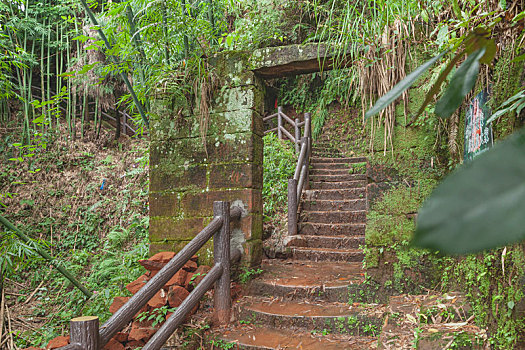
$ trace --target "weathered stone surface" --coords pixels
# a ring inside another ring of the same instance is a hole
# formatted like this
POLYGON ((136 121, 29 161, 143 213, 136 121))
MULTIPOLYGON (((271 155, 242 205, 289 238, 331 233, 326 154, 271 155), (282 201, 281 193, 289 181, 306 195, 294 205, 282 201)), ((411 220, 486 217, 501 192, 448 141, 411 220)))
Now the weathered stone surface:
POLYGON ((179 201, 180 193, 160 193, 150 192, 149 196, 150 210, 150 216, 175 216, 178 214, 180 205, 179 201))
POLYGON ((189 293, 184 287, 180 286, 171 286, 168 292, 168 302, 170 307, 176 307, 180 306, 180 305, 189 294, 189 293))
POLYGON ((109 340, 109 341, 103 348, 103 350, 125 350, 125 347, 121 344, 122 343, 113 338, 109 340))
POLYGON ((301 45, 293 45, 277 47, 270 47, 259 49, 254 51, 249 60, 249 68, 253 70, 256 74, 264 78, 274 78, 286 76, 303 74, 332 69, 332 52, 325 44, 312 43, 301 45))
POLYGON ((161 191, 186 188, 205 188, 207 179, 207 171, 206 166, 200 165, 192 165, 185 167, 183 166, 175 167, 170 164, 165 163, 163 164, 157 164, 155 171, 150 172, 150 190, 154 192, 157 191, 161 191))
POLYGON ((241 109, 251 109, 257 112, 261 115, 263 114, 264 100, 264 94, 261 89, 257 89, 250 85, 251 86, 233 87, 222 91, 214 96, 214 100, 210 107, 210 113, 216 113, 240 110, 241 109))
POLYGON ((209 189, 235 188, 249 188, 262 189, 262 167, 258 164, 251 163, 239 164, 228 164, 214 165, 210 166, 210 172, 209 189))
POLYGON ((250 266, 257 266, 261 264, 263 251, 262 248, 262 240, 252 240, 245 243, 244 248, 244 254, 243 259, 244 263, 250 266))
POLYGON ((119 309, 131 298, 129 297, 115 297, 109 309, 109 310, 111 313, 115 313, 119 309))
MULTIPOLYGON (((159 308, 165 305, 167 301, 167 295, 166 291, 163 290, 165 289, 160 289, 147 303, 151 308, 156 309, 154 308, 159 308)), ((140 339, 136 339, 134 340, 138 340, 140 339)))
POLYGON ((150 241, 154 242, 158 242, 166 240, 175 240, 179 241, 184 240, 191 240, 206 226, 209 221, 204 218, 182 218, 160 217, 152 217, 150 220, 150 241))
POLYGON ((210 65, 214 66, 222 86, 242 86, 258 84, 258 80, 253 72, 247 69, 251 52, 247 51, 225 51, 217 54, 209 59, 210 65))
POLYGON ((56 337, 49 342, 46 348, 47 349, 56 349, 65 346, 69 344, 69 336, 59 336, 57 337, 56 337))
POLYGON ((243 209, 249 212, 256 213, 262 213, 262 194, 260 190, 246 189, 240 189, 238 190, 218 190, 193 194, 191 193, 185 194, 181 201, 181 208, 184 213, 189 216, 205 216, 209 217, 213 216, 213 201, 242 201, 243 209))
POLYGON ((185 282, 187 275, 188 274, 186 270, 182 269, 181 269, 165 284, 165 288, 169 288, 171 286, 176 285, 183 286, 185 282))
MULTIPOLYGON (((133 322, 130 334, 129 333, 128 339, 131 341, 145 341, 145 342, 151 338, 156 331, 156 329, 152 327, 145 327, 140 324, 142 323, 137 322, 133 322)), ((129 347, 129 342, 128 345, 129 347)))

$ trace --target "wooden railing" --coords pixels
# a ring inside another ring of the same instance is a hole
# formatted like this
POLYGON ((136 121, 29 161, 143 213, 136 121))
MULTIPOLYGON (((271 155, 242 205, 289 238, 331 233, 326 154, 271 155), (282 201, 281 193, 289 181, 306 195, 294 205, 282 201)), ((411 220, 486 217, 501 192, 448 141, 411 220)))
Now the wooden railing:
POLYGON ((94 350, 102 349, 114 335, 128 324, 139 311, 186 263, 209 240, 214 236, 214 265, 204 278, 146 344, 142 350, 159 350, 177 328, 189 314, 205 293, 215 284, 214 301, 215 320, 220 324, 226 324, 230 321, 231 303, 230 276, 230 260, 235 261, 240 258, 241 252, 237 251, 230 258, 230 221, 239 219, 241 215, 241 208, 234 208, 230 211, 230 202, 219 201, 213 203, 214 218, 205 228, 172 259, 143 287, 106 322, 99 328, 98 318, 89 316, 80 317, 70 320, 70 344, 59 349, 94 350))
POLYGON ((288 180, 288 235, 296 235, 298 230, 298 208, 303 188, 307 188, 309 181, 309 169, 312 146, 311 127, 311 117, 309 113, 305 113, 305 124, 304 135, 300 141, 300 150, 293 178, 288 180))
POLYGON ((309 113, 305 114, 305 120, 301 122, 297 117, 295 120, 293 120, 282 112, 282 107, 278 107, 278 112, 263 118, 264 122, 268 121, 274 118, 277 118, 277 127, 270 129, 265 131, 265 134, 272 132, 277 132, 278 138, 283 140, 283 135, 287 137, 291 141, 295 144, 296 153, 300 153, 301 133, 301 127, 305 126, 305 132, 303 136, 306 136, 306 124, 311 122, 306 116, 310 117, 309 113), (291 125, 294 130, 294 136, 285 128, 284 121, 291 125))

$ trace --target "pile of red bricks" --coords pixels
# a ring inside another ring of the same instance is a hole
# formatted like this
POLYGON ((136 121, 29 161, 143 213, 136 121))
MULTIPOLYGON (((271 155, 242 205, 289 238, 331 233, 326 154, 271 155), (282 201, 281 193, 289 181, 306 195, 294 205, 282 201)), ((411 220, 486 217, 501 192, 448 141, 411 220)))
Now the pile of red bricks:
MULTIPOLYGON (((159 323, 153 326, 153 320, 149 320, 138 321, 139 315, 144 312, 149 313, 156 309, 166 306, 169 308, 174 308, 178 307, 191 291, 204 277, 211 267, 203 265, 197 267, 197 257, 194 256, 164 285, 135 316, 134 320, 123 330, 115 335, 104 348, 106 350, 120 350, 133 349, 144 346, 147 341, 153 336, 162 323, 159 323)), ((125 287, 133 294, 137 293, 166 263, 176 255, 172 252, 161 252, 146 260, 141 260, 138 262, 149 271, 125 287)), ((69 344, 69 337, 60 336, 50 341, 45 349, 55 349, 69 344)), ((110 307, 109 311, 114 313, 128 301, 131 297, 116 297, 110 307)), ((38 350, 40 349, 32 347, 24 350, 38 350)), ((191 313, 192 315, 198 308, 198 304, 191 313)), ((168 313, 165 318, 169 318, 172 313, 168 313)))

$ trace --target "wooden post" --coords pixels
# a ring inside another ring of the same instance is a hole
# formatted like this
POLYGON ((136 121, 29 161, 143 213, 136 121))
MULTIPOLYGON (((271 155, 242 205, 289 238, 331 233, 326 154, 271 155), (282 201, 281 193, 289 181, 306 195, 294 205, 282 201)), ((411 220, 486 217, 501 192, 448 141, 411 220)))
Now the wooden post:
POLYGON ((305 113, 304 117, 305 119, 305 125, 303 137, 310 137, 311 135, 311 113, 305 113))
POLYGON ((300 119, 296 118, 294 128, 295 126, 295 146, 296 154, 299 154, 300 150, 300 137, 301 139, 300 133, 300 129, 298 125, 299 124, 299 120, 300 119))
POLYGON ((298 230, 297 227, 297 208, 298 210, 297 201, 297 183, 298 183, 296 179, 289 179, 288 182, 288 232, 289 236, 296 235, 298 230))
POLYGON ((282 107, 278 107, 278 112, 277 116, 278 124, 278 137, 279 139, 283 139, 282 132, 283 125, 282 120, 282 107))
POLYGON ((70 321, 70 344, 79 344, 83 350, 98 350, 102 347, 100 343, 99 330, 99 321, 98 317, 94 316, 84 316, 80 317, 74 318, 70 321))
POLYGON ((215 285, 214 299, 215 317, 219 325, 227 325, 230 320, 231 304, 230 269, 230 203, 223 201, 217 201, 213 203, 214 216, 222 216, 223 222, 221 229, 214 235, 214 256, 215 264, 221 265, 223 269, 222 273, 215 285))

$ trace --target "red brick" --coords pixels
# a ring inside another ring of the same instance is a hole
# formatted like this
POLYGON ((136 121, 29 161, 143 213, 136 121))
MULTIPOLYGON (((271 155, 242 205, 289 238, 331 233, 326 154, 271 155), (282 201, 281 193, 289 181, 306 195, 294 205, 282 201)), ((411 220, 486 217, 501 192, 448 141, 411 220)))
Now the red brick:
POLYGON ((164 252, 160 252, 156 254, 149 259, 148 260, 157 262, 162 263, 166 263, 170 261, 176 254, 175 252, 171 252, 168 251, 164 252))
POLYGON ((142 327, 140 323, 136 322, 135 321, 132 325, 131 331, 128 337, 129 342, 130 341, 142 341, 146 342, 155 334, 156 330, 155 328, 151 327, 142 327))
POLYGON ((192 272, 196 270, 197 268, 197 263, 191 260, 189 260, 183 267, 183 269, 189 272, 192 272))
POLYGON ((185 286, 184 285, 187 275, 187 271, 183 269, 180 269, 165 285, 164 287, 167 288, 173 285, 185 286))
POLYGON ((50 341, 47 346, 46 349, 56 349, 62 347, 63 347, 69 344, 69 336, 58 336, 50 341))
POLYGON ((112 338, 119 342, 124 343, 128 340, 128 333, 120 332, 119 332, 112 338))
POLYGON ((149 277, 145 274, 141 276, 136 280, 127 285, 126 288, 133 294, 137 293, 149 280, 149 277))
POLYGON ((126 349, 135 349, 141 347, 143 347, 145 344, 145 342, 140 340, 135 340, 128 342, 126 345, 126 349))
POLYGON ((120 309, 130 298, 131 297, 115 297, 109 309, 110 313, 114 313, 120 309))
POLYGON ((125 348, 122 344, 122 343, 112 338, 109 341, 103 348, 103 350, 125 350, 125 348))
POLYGON ((180 286, 171 286, 168 293, 168 302, 170 307, 179 307, 180 305, 189 294, 189 292, 184 288, 180 286))
POLYGON ((153 308, 159 308, 165 305, 166 305, 167 299, 167 294, 165 290, 161 289, 148 301, 148 305, 153 308))

